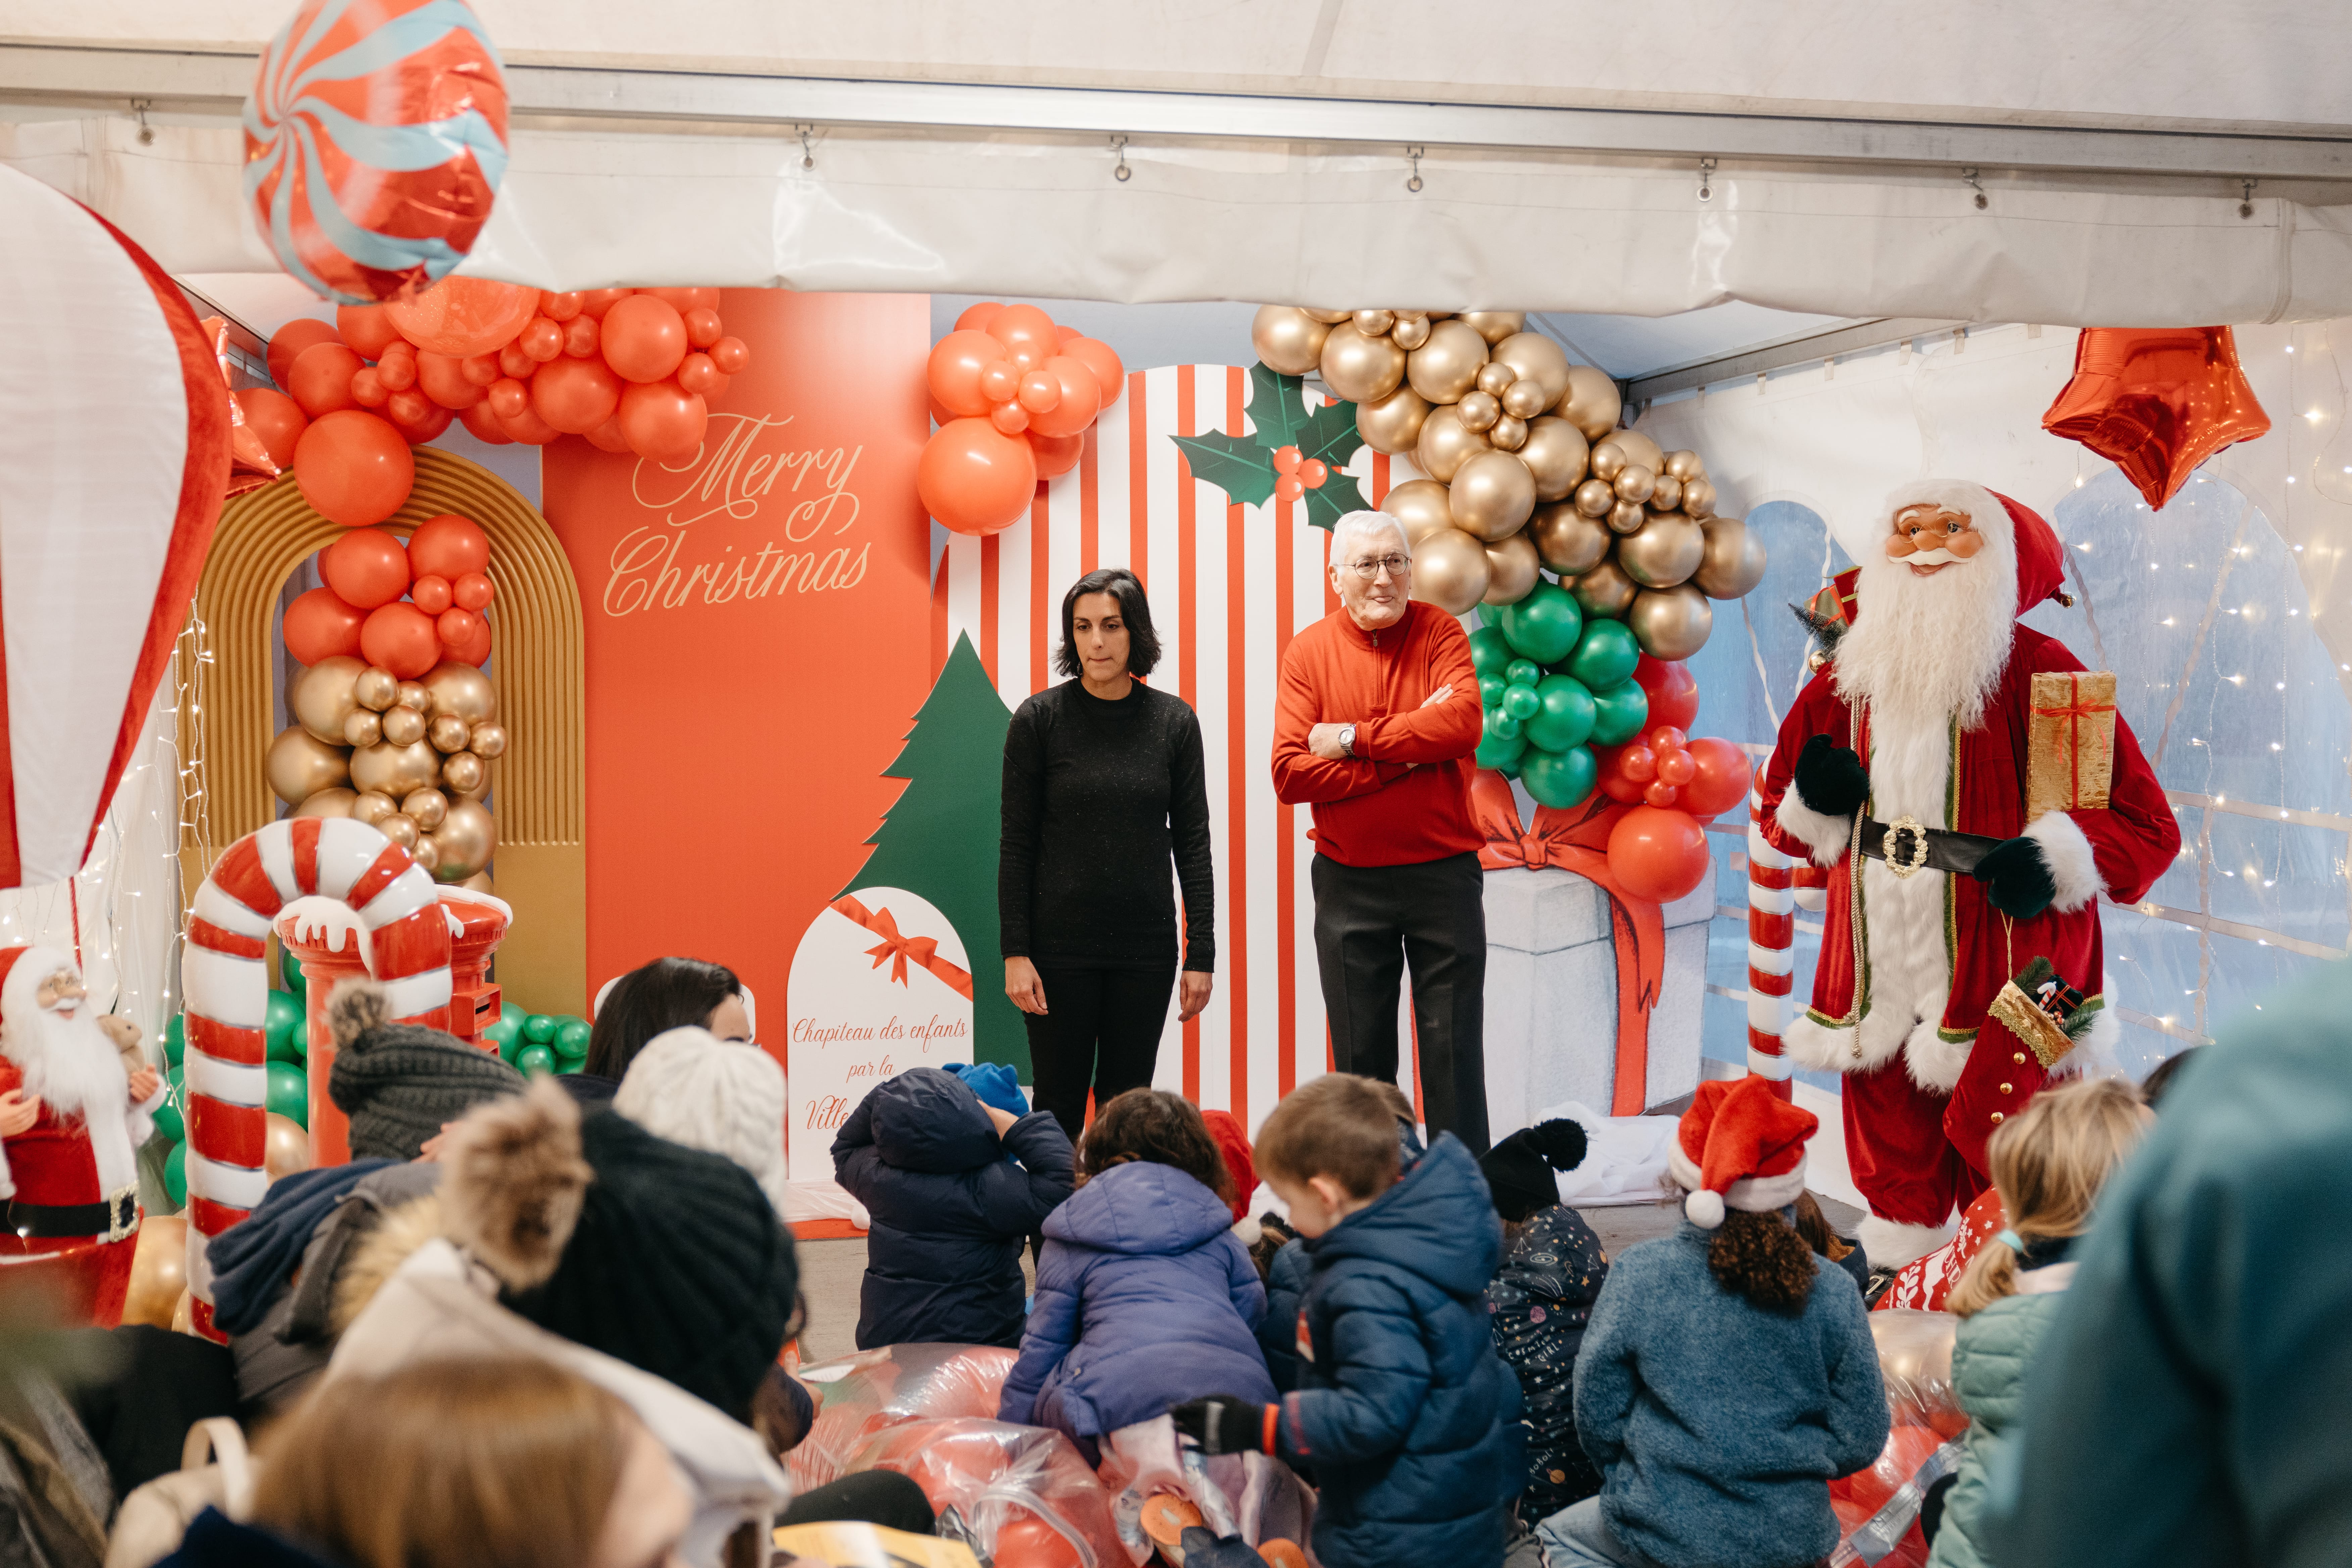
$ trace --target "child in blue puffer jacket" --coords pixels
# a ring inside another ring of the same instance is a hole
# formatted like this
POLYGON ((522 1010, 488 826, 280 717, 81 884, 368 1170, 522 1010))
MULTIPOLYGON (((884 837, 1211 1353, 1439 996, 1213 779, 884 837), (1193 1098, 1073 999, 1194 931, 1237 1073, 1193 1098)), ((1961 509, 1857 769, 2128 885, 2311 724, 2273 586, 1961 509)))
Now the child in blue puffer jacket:
POLYGON ((1034 1305, 1000 1402, 1001 1421, 1055 1427, 1072 1436, 1090 1463, 1097 1462, 1095 1439, 1212 1389, 1241 1388, 1270 1400, 1274 1391, 1254 1334, 1265 1309, 1265 1289, 1244 1246, 1234 1231, 1232 1176, 1199 1110, 1176 1094, 1140 1089, 1124 1092, 1100 1110, 1080 1140, 1077 1192, 1045 1220, 1034 1305))

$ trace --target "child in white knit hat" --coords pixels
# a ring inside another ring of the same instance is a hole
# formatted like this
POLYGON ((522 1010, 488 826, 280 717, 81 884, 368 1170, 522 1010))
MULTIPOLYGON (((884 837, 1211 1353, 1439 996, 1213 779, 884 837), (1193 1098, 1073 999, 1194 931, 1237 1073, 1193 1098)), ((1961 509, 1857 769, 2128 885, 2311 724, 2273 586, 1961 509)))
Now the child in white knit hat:
POLYGON ((656 1135, 687 1146, 723 1155, 753 1174, 781 1216, 784 1215, 787 1192, 784 1134, 786 1080, 782 1068, 764 1049, 748 1043, 720 1041, 705 1027, 685 1026, 668 1030, 650 1039, 632 1062, 614 1101, 614 1109, 656 1135))

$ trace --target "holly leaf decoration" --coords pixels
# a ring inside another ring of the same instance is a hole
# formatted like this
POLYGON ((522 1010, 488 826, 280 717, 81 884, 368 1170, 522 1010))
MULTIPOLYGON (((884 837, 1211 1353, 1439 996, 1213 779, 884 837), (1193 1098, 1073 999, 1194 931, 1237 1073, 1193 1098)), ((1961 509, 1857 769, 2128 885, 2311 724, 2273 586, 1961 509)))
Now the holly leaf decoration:
POLYGON ((1272 497, 1277 477, 1271 448, 1262 447, 1250 437, 1214 432, 1202 436, 1171 437, 1188 458, 1193 478, 1223 489, 1234 505, 1260 504, 1272 497))
POLYGON ((1330 470, 1323 486, 1304 491, 1308 522, 1329 531, 1343 514, 1366 508, 1359 481, 1342 471, 1364 443, 1355 423, 1355 404, 1339 402, 1323 405, 1308 414, 1303 437, 1297 443, 1303 458, 1323 460, 1330 470))
POLYGON ((1306 437, 1311 416, 1305 405, 1303 378, 1277 374, 1261 362, 1250 367, 1251 385, 1245 410, 1255 429, 1255 438, 1270 451, 1287 446, 1299 446, 1303 457, 1314 455, 1306 450, 1306 437))
POLYGON ((1341 471, 1364 443, 1355 426, 1355 405, 1339 401, 1308 408, 1302 377, 1280 374, 1261 363, 1252 367, 1250 395, 1244 409, 1252 430, 1245 437, 1213 432, 1200 437, 1171 437, 1189 459, 1193 476, 1224 490, 1234 504, 1257 505, 1272 498, 1278 475, 1273 455, 1285 447, 1297 447, 1302 458, 1320 459, 1330 471, 1322 486, 1303 491, 1307 521, 1313 526, 1331 531, 1340 515, 1364 506, 1360 483, 1341 471))

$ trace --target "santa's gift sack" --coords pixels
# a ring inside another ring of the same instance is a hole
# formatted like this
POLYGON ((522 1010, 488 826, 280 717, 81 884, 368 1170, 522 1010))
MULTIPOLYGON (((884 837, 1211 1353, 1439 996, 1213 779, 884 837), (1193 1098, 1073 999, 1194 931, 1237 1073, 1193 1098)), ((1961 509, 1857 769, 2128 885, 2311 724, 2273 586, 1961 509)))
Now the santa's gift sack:
POLYGON ((880 1347, 803 1367, 798 1376, 814 1392, 819 1406, 807 1437, 792 1450, 787 1459, 796 1491, 806 1491, 850 1474, 849 1458, 875 1433, 909 1420, 964 1416, 993 1419, 1016 1352, 1002 1347, 950 1343, 912 1343, 880 1347))
POLYGON ((1958 1468, 1969 1419, 1959 1405, 1952 1385, 1951 1352, 1958 1319, 1948 1313, 1899 1310, 1871 1314, 1870 1321, 1889 1407, 1890 1433, 1881 1453, 1870 1467, 1830 1483, 1831 1499, 1840 1522, 1841 1541, 1832 1564, 1867 1563, 1882 1568, 1922 1568, 1927 1550, 1917 1522, 1928 1489, 1958 1468))
POLYGON ((1558 1119, 1573 1120, 1587 1134, 1587 1156, 1572 1170, 1555 1174, 1562 1205, 1582 1207, 1648 1204, 1676 1195, 1667 1177, 1668 1159, 1679 1122, 1674 1116, 1608 1116, 1580 1102, 1570 1101, 1538 1111, 1533 1125, 1558 1119))
POLYGON ((1968 1206, 1954 1238, 1901 1268, 1873 1310, 1877 1313, 1907 1309, 1941 1313, 1952 1290, 1979 1250, 2007 1224, 1997 1191, 1990 1187, 1968 1206))
POLYGON ((872 1436, 848 1458, 849 1473, 891 1468, 916 1480, 939 1515, 940 1535, 968 1539, 999 1568, 1118 1568, 1129 1559, 1112 1520, 1110 1496, 1066 1435, 1056 1431, 971 1417, 919 1419, 887 1427, 872 1436))
POLYGON ((1261 1551, 1268 1561, 1315 1563, 1308 1542, 1315 1503, 1314 1492, 1281 1460, 1258 1453, 1206 1457, 1180 1442, 1171 1418, 1164 1415, 1108 1433, 1101 1441, 1102 1459, 1096 1471, 1112 1495, 1112 1515, 1132 1563, 1149 1563, 1154 1551, 1180 1544, 1185 1528, 1205 1527, 1214 1538, 1232 1538, 1261 1551))

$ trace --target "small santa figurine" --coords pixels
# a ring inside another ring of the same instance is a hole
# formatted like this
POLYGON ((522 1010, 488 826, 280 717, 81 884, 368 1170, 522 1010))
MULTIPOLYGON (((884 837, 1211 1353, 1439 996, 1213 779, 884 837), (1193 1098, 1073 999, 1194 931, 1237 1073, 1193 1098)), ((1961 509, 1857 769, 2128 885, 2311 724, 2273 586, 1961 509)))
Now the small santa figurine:
POLYGON ((138 1054, 139 1029, 128 1019, 94 1015, 78 965, 66 952, 37 945, 0 948, 0 1269, 43 1271, 66 1298, 58 1304, 71 1318, 110 1327, 121 1321, 140 1225, 135 1151, 152 1132, 152 1113, 165 1095, 159 1073, 138 1054))
POLYGON ((2064 646, 2017 621, 2043 599, 2063 598, 2063 552, 2047 522, 2025 507, 1970 482, 1930 479, 1901 487, 1883 503, 1868 539, 1847 542, 1859 564, 1822 592, 1810 616, 1829 653, 1785 721, 1759 786, 1761 831, 1776 848, 1831 869, 1823 941, 1810 1007, 1788 1026, 1783 1048, 1800 1067, 1843 1073, 1845 1146, 1853 1178, 1871 1208, 1861 1236, 1873 1265, 1899 1266, 1942 1242, 1951 1215, 1987 1188, 1986 1140, 2052 1077, 2109 1060, 2116 1025, 2105 1006, 2098 898, 2138 901, 2177 855, 2181 837, 2158 783, 2115 707, 2113 675, 2086 671, 2064 646))

